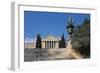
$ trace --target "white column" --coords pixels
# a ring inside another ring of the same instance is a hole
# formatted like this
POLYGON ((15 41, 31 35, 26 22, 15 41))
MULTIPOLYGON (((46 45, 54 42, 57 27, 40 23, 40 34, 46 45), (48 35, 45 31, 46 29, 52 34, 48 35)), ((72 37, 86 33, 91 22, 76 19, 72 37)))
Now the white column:
POLYGON ((51 42, 51 49, 52 47, 52 40, 51 42))
POLYGON ((47 43, 46 47, 48 48, 48 40, 47 43))
POLYGON ((55 48, 59 48, 59 41, 56 41, 55 46, 55 48))
POLYGON ((46 42, 46 49, 47 47, 47 40, 46 42))
POLYGON ((47 43, 48 41, 47 45, 48 49, 50 44, 48 40, 47 43))
POLYGON ((49 40, 49 49, 51 46, 51 44, 49 40))
POLYGON ((50 40, 49 42, 49 49, 50 47, 50 40))
POLYGON ((52 41, 50 41, 51 43, 51 49, 52 47, 52 41))
POLYGON ((50 47, 50 41, 48 41, 49 43, 49 49, 50 47))
POLYGON ((51 44, 51 40, 50 43, 50 49, 52 45, 51 44))
POLYGON ((49 49, 49 40, 47 46, 49 49))
POLYGON ((46 47, 46 40, 45 42, 45 49, 46 47))
POLYGON ((56 49, 56 40, 54 44, 54 45, 56 49))
POLYGON ((45 42, 45 49, 46 47, 46 40, 45 42))
POLYGON ((49 42, 49 49, 51 44, 49 40, 49 42))

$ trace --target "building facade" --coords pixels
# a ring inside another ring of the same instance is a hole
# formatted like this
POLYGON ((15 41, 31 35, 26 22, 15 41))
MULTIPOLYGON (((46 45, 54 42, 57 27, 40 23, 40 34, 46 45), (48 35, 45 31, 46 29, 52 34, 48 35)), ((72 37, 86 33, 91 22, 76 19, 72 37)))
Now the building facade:
POLYGON ((59 42, 60 38, 49 35, 47 38, 43 38, 42 41, 42 48, 59 48, 59 42))
MULTIPOLYGON (((49 35, 45 38, 42 38, 41 40, 42 44, 42 48, 59 48, 59 41, 62 39, 60 37, 56 37, 51 35, 49 35)), ((36 44, 35 42, 31 43, 25 43, 24 46, 26 48, 35 48, 36 44)))

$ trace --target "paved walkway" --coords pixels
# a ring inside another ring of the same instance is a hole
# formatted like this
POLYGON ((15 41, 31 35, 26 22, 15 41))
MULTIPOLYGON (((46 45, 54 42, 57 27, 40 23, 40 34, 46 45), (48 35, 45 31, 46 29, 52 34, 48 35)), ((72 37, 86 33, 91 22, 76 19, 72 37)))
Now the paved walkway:
POLYGON ((71 43, 70 45, 71 41, 68 41, 68 45, 67 48, 61 48, 47 49, 48 48, 43 49, 39 48, 29 49, 24 49, 24 61, 41 61, 54 60, 64 60, 67 59, 65 60, 70 59, 81 59, 82 57, 80 54, 76 53, 77 52, 73 49, 72 48, 71 43))

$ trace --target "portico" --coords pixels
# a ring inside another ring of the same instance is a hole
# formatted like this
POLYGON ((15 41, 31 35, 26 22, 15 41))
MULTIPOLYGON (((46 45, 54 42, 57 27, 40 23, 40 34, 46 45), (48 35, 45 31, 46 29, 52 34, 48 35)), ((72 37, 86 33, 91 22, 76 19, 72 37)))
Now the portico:
POLYGON ((43 38, 42 41, 42 48, 59 48, 59 40, 61 39, 50 35, 46 38, 43 38))

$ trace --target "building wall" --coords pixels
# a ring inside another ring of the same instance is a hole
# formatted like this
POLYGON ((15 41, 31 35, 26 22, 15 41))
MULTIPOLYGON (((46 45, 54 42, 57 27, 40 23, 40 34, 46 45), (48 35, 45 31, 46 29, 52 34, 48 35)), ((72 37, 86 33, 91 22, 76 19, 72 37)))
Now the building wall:
POLYGON ((35 48, 35 44, 33 43, 25 43, 24 46, 24 48, 28 48, 31 49, 35 48))
MULTIPOLYGON (((61 40, 61 38, 52 36, 50 35, 49 34, 46 38, 42 38, 41 40, 42 44, 42 48, 59 48, 59 40, 61 40)), ((27 48, 31 48, 29 49, 35 48, 36 43, 25 43, 24 47, 27 48)))

